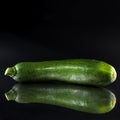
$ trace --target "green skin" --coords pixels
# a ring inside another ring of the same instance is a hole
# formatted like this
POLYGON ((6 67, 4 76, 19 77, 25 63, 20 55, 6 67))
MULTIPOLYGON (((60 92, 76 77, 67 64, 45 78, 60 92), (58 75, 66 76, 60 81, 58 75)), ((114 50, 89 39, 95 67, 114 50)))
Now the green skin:
POLYGON ((19 103, 41 103, 54 105, 63 107, 67 108, 84 112, 100 114, 110 112, 114 107, 116 102, 116 98, 114 94, 110 91, 104 88, 94 87, 77 86, 73 85, 68 85, 46 84, 18 84, 14 86, 13 87, 13 88, 5 94, 7 100, 14 100, 19 103))
POLYGON ((72 59, 70 60, 62 60, 54 61, 36 62, 22 62, 17 64, 13 67, 10 67, 6 69, 5 74, 11 77, 15 80, 19 82, 32 82, 49 81, 62 81, 70 83, 81 84, 89 85, 104 86, 108 85, 115 81, 116 77, 116 73, 115 69, 111 65, 106 63, 102 61, 86 59, 72 59))

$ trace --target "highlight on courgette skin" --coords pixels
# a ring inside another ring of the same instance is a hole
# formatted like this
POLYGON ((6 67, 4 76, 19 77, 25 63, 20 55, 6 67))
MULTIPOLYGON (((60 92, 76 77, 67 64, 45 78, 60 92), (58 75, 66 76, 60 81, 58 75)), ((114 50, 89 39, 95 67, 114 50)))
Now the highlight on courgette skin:
POLYGON ((90 87, 70 85, 65 84, 60 85, 56 84, 17 84, 13 86, 13 88, 6 93, 5 94, 7 100, 13 100, 19 103, 36 103, 49 104, 67 108, 79 111, 91 113, 100 114, 106 113, 111 111, 115 106, 116 102, 116 98, 114 94, 110 91, 104 88, 94 87, 90 87))
POLYGON ((23 62, 19 63, 12 67, 8 67, 5 72, 5 75, 8 76, 12 77, 15 80, 19 82, 29 82, 54 81, 61 81, 71 83, 88 85, 103 86, 104 86, 108 85, 112 83, 116 80, 117 74, 115 68, 111 65, 105 62, 97 60, 87 59, 71 59, 67 60, 59 60, 53 61, 35 62, 23 62))

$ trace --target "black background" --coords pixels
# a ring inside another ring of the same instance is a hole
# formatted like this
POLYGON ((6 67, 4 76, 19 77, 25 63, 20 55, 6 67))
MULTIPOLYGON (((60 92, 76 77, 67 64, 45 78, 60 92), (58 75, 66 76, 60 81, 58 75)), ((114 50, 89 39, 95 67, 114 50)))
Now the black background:
POLYGON ((74 120, 119 120, 120 103, 119 90, 120 83, 119 81, 120 57, 119 53, 120 49, 120 10, 119 3, 116 1, 109 2, 105 1, 73 1, 48 1, 44 0, 42 1, 32 1, 32 4, 26 3, 21 1, 17 3, 12 2, 5 4, 4 8, 1 13, 0 34, 0 120, 4 120, 13 119, 22 120, 26 119, 33 120, 45 120, 50 119, 67 120, 65 119, 74 120), (7 66, 11 66, 19 62, 24 61, 41 61, 57 59, 67 59, 70 58, 86 58, 97 59, 105 61, 111 64, 116 68, 118 75, 117 80, 111 85, 107 87, 114 92, 117 98, 117 103, 115 108, 110 112, 106 114, 101 115, 97 115, 80 112, 50 105, 36 104, 19 104, 12 101, 8 102, 4 97, 4 93, 10 89, 15 83, 11 78, 4 76, 4 72, 7 66))

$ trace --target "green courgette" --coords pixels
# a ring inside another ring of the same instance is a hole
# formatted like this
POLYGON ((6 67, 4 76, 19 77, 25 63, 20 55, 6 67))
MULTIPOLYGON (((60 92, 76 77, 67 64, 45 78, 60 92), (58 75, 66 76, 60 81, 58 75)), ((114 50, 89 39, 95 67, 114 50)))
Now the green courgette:
POLYGON ((104 113, 109 112, 115 107, 116 99, 115 95, 110 91, 104 88, 94 87, 90 87, 70 85, 64 84, 65 85, 51 84, 18 84, 14 86, 13 85, 12 89, 5 93, 7 100, 13 100, 19 103, 38 103, 54 105, 71 109, 85 112, 92 113, 100 114, 104 113))
POLYGON ((19 63, 12 67, 8 67, 5 72, 5 75, 7 75, 11 77, 15 80, 19 82, 28 82, 53 81, 57 80, 58 81, 64 81, 64 82, 80 84, 91 85, 103 86, 108 85, 115 81, 116 79, 116 72, 113 66, 105 62, 97 60, 85 59, 72 59, 70 60, 59 60, 53 61, 35 62, 23 62, 19 63))

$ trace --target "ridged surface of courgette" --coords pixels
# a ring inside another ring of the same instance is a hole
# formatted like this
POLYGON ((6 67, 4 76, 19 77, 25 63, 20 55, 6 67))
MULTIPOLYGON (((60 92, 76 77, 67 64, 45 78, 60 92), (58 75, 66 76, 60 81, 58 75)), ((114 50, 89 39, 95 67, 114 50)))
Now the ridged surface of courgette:
POLYGON ((62 81, 70 83, 82 84, 89 85, 94 85, 103 86, 108 85, 115 81, 116 77, 116 72, 113 66, 105 62, 97 60, 85 59, 72 59, 68 60, 58 60, 54 61, 36 62, 23 62, 19 63, 12 67, 7 68, 5 72, 5 75, 7 75, 11 77, 15 80, 19 82, 29 82, 54 81, 62 81))

